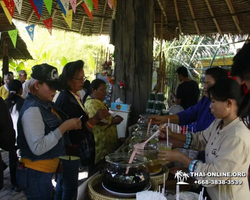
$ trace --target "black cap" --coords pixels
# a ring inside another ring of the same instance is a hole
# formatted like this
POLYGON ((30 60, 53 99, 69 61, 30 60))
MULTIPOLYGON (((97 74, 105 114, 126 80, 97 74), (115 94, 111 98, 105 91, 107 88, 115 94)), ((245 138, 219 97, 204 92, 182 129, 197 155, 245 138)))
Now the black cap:
POLYGON ((31 77, 39 81, 45 82, 49 87, 53 89, 60 90, 61 88, 61 84, 59 81, 58 72, 57 68, 54 67, 50 65, 46 64, 40 64, 42 65, 37 65, 33 66, 32 71, 31 77))

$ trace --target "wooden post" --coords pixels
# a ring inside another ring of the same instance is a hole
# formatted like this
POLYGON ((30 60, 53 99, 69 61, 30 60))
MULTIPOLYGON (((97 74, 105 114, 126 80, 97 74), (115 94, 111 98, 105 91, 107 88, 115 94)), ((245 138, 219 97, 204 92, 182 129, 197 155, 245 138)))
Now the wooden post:
POLYGON ((151 90, 152 80, 153 34, 154 4, 154 0, 118 0, 117 5, 115 35, 116 33, 115 46, 115 74, 116 80, 113 91, 113 100, 120 98, 124 103, 133 105, 131 117, 131 122, 136 123, 140 114, 146 113, 146 107, 148 98, 148 94, 151 90), (120 80, 125 83, 125 89, 120 89, 119 84, 120 80))
POLYGON ((8 50, 8 46, 7 39, 5 36, 3 44, 3 68, 2 72, 3 70, 3 76, 2 76, 3 78, 5 73, 6 75, 9 71, 9 63, 8 50))

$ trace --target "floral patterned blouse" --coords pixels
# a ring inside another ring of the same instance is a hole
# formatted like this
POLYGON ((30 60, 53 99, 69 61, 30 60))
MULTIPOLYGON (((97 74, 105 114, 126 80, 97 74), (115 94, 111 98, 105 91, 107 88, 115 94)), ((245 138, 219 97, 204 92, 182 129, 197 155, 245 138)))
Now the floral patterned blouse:
MULTIPOLYGON (((105 157, 107 154, 112 153, 116 150, 118 144, 117 131, 116 127, 115 125, 109 126, 112 121, 112 116, 109 117, 105 119, 108 121, 108 124, 102 125, 95 125, 92 130, 94 135, 95 143, 95 164, 105 157)), ((103 102, 97 99, 95 99, 90 96, 88 96, 86 100, 84 105, 89 114, 90 118, 94 116, 96 113, 98 109, 107 109, 107 108, 103 102)))

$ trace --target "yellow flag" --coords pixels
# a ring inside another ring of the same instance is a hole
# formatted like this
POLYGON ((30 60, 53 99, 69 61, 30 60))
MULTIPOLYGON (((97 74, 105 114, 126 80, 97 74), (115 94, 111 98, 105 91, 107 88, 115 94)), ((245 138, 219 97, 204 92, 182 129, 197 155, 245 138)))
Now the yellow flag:
POLYGON ((72 24, 73 11, 71 8, 71 11, 70 9, 66 15, 66 18, 65 16, 62 12, 62 15, 69 27, 71 30, 72 24))
POLYGON ((12 24, 12 18, 4 2, 2 1, 0 1, 2 7, 8 20, 9 20, 10 24, 12 24))
POLYGON ((16 43, 17 39, 18 31, 17 29, 9 31, 8 32, 8 33, 10 37, 13 44, 14 48, 16 48, 16 43))

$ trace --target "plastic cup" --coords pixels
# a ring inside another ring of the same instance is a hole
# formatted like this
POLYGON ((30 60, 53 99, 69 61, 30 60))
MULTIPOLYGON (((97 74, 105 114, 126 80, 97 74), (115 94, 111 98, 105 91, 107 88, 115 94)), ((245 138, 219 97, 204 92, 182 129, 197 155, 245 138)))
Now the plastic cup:
POLYGON ((168 143, 167 145, 167 142, 159 142, 158 145, 158 151, 171 151, 172 147, 172 143, 168 143))

